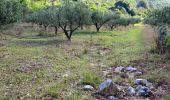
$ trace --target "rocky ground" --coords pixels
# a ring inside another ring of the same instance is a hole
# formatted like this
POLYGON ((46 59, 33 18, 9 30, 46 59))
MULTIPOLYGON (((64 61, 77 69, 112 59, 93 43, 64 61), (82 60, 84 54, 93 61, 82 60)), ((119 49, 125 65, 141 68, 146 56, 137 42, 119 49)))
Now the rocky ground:
POLYGON ((169 90, 170 84, 167 82, 161 83, 163 84, 149 82, 149 81, 145 79, 139 78, 140 77, 146 73, 146 71, 131 66, 125 67, 120 66, 120 67, 113 68, 115 67, 109 69, 105 71, 103 71, 103 75, 105 75, 107 79, 98 86, 100 87, 96 90, 95 89, 93 86, 87 85, 86 85, 83 87, 84 91, 97 91, 96 92, 92 94, 92 95, 98 99, 103 100, 107 99, 112 100, 137 100, 141 99, 150 100, 161 100, 167 95, 169 95, 169 90), (118 78, 122 80, 119 82, 112 81, 118 78))

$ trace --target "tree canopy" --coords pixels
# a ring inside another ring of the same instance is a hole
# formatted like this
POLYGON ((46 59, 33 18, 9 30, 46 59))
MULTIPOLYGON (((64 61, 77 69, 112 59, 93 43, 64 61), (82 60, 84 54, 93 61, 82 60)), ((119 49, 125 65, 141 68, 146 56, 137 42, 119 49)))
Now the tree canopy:
POLYGON ((20 18, 21 20, 21 15, 20 17, 22 10, 22 6, 20 2, 16 0, 1 0, 0 3, 0 26, 3 25, 9 24, 15 22, 17 22, 20 18))

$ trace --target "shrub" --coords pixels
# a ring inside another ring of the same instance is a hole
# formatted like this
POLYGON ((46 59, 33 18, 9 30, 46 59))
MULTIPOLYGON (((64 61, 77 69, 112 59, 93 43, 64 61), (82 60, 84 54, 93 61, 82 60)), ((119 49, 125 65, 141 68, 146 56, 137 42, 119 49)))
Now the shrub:
POLYGON ((113 17, 113 15, 106 12, 101 12, 97 10, 93 11, 93 12, 91 16, 92 21, 93 25, 95 25, 97 32, 99 32, 102 26, 106 23, 110 21, 113 17))
POLYGON ((65 1, 64 1, 62 6, 59 9, 59 25, 64 32, 68 40, 72 40, 71 39, 73 32, 77 30, 81 25, 86 23, 87 20, 88 22, 89 15, 89 11, 88 7, 84 4, 80 2, 75 2, 67 0, 65 1))
POLYGON ((15 0, 1 0, 0 3, 0 28, 3 24, 4 25, 12 23, 19 21, 20 18, 21 20, 21 16, 20 15, 22 11, 22 6, 19 1, 15 0))
POLYGON ((145 23, 148 24, 149 24, 157 29, 159 34, 158 35, 157 39, 155 39, 156 41, 156 46, 157 50, 161 53, 166 53, 164 52, 168 51, 168 46, 165 44, 168 44, 164 41, 166 41, 168 25, 170 24, 170 18, 169 20, 170 16, 170 7, 166 7, 162 9, 157 9, 153 11, 150 11, 147 18, 145 19, 145 23))

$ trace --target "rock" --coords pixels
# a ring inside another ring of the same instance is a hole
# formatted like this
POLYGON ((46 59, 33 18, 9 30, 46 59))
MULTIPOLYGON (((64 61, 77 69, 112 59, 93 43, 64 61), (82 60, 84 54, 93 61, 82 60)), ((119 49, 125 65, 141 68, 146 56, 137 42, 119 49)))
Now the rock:
POLYGON ((134 83, 136 84, 134 85, 142 85, 146 86, 148 83, 149 82, 145 79, 136 79, 134 83))
POLYGON ((113 96, 109 96, 109 98, 108 96, 109 100, 119 100, 117 98, 113 96))
POLYGON ((99 93, 106 96, 111 95, 117 95, 119 91, 117 85, 114 83, 113 82, 111 79, 108 79, 106 80, 99 85, 99 88, 98 93, 99 93))
POLYGON ((143 72, 137 71, 136 73, 135 71, 135 76, 139 76, 143 75, 143 72))
POLYGON ((134 88, 130 86, 127 90, 127 94, 131 96, 133 96, 137 93, 136 92, 134 88))
POLYGON ((140 85, 136 87, 137 94, 140 96, 142 96, 146 97, 150 95, 151 90, 147 87, 140 85))
POLYGON ((142 88, 142 85, 138 85, 135 90, 138 91, 142 88))
POLYGON ((125 69, 126 72, 133 72, 137 71, 137 68, 135 68, 131 66, 127 67, 125 69))
POLYGON ((83 88, 84 91, 93 91, 94 90, 93 86, 89 85, 85 85, 83 88))
POLYGON ((119 73, 124 72, 125 67, 119 66, 121 67, 116 67, 114 71, 114 72, 119 73))

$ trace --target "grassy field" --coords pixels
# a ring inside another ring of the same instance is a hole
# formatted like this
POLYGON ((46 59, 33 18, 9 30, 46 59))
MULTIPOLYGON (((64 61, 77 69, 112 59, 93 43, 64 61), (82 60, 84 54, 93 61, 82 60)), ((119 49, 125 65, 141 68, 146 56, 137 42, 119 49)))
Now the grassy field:
MULTIPOLYGON (((43 37, 37 36, 38 33, 26 31, 19 37, 11 36, 7 36, 7 40, 5 40, 6 46, 1 47, 0 50, 1 55, 4 55, 0 59, 0 99, 9 100, 7 99, 13 98, 14 100, 19 99, 27 99, 29 100, 40 99, 49 94, 55 98, 67 100, 94 100, 90 93, 87 93, 81 90, 84 84, 89 84, 98 89, 98 85, 106 78, 103 75, 103 71, 109 68, 118 66, 122 65, 125 66, 133 64, 135 60, 136 61, 143 59, 145 55, 151 48, 153 44, 147 44, 143 42, 144 37, 142 34, 145 27, 143 26, 134 26, 136 27, 127 28, 123 30, 118 30, 102 32, 98 33, 83 31, 76 32, 73 37, 71 43, 67 41, 64 35, 60 34, 56 36, 52 35, 52 34, 47 37, 43 37)), ((148 74, 145 75, 152 80, 158 79, 148 74)), ((156 56, 150 56, 149 60, 152 59, 156 56)), ((156 55, 158 58, 160 61, 159 55, 156 55)), ((116 81, 120 81, 119 79, 116 81)))

